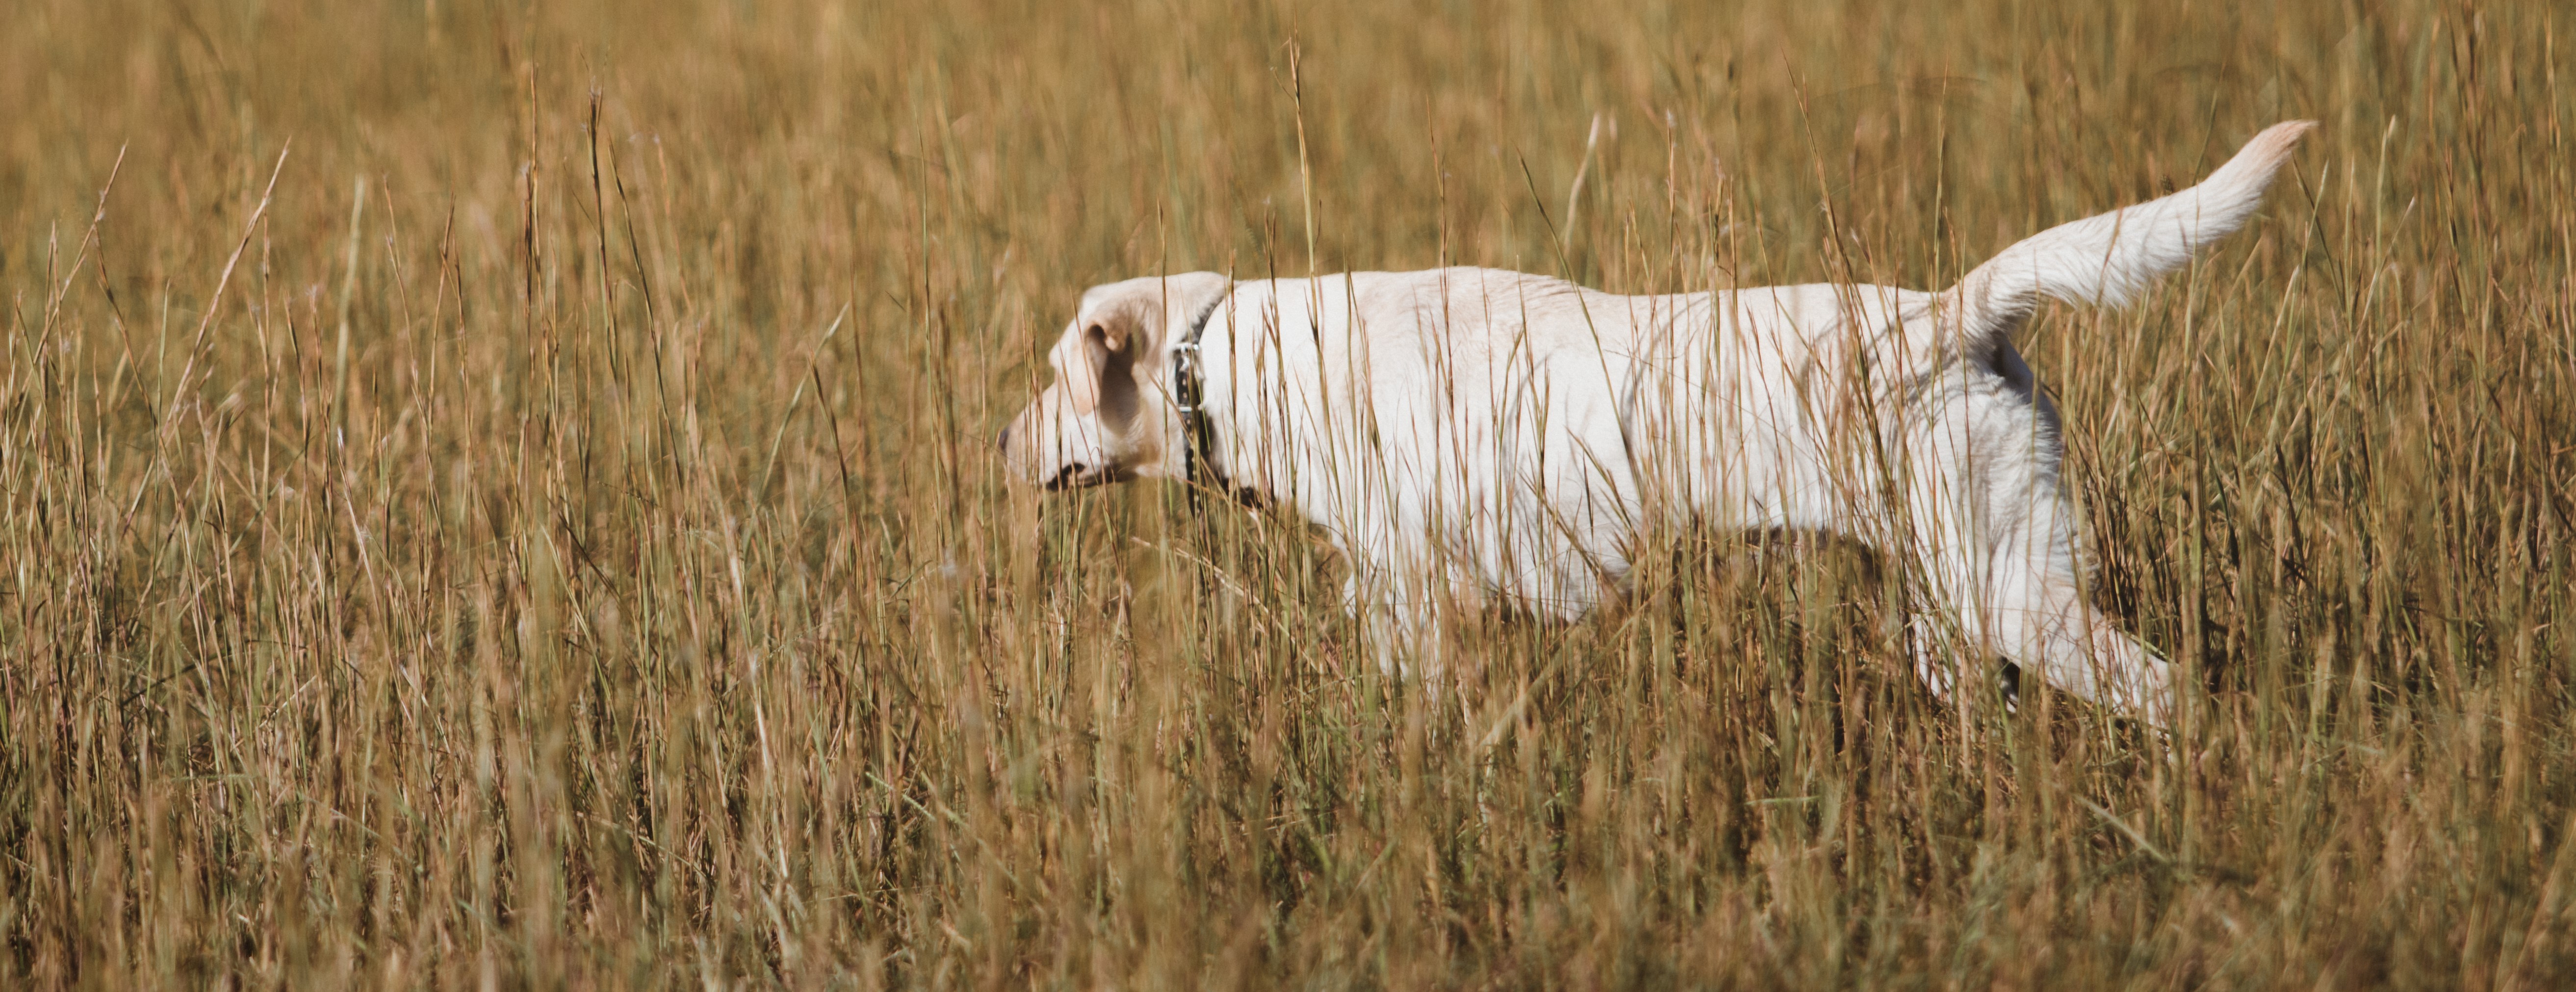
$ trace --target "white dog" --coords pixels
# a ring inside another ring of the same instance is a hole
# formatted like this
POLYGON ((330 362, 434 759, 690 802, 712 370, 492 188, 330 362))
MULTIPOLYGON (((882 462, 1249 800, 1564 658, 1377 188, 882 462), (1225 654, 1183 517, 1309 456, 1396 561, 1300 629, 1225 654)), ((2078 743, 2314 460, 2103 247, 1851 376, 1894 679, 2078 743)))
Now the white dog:
MULTIPOLYGON (((1384 666, 1410 658, 1436 674, 1439 613, 1491 600, 1570 619, 1623 591, 1641 530, 1660 521, 1736 528, 1827 529, 1859 538, 1909 575, 1939 612, 1917 618, 2077 694, 2164 724, 2173 692, 2166 663, 2095 614, 2082 597, 2088 566, 2060 476, 2059 419, 2008 338, 2043 298, 2117 306, 2245 222, 2309 121, 2268 128, 2202 184, 2150 202, 2055 227, 2012 246, 1939 294, 1872 285, 1807 285, 1659 296, 1613 296, 1541 276, 1474 268, 1243 282, 1204 271, 1093 287, 1049 356, 1058 378, 1003 431, 1002 449, 1015 476, 1056 489, 1147 477, 1190 479, 1288 504, 1327 530, 1352 567, 1346 595, 1384 666)), ((1918 649, 1917 667, 1936 692, 1948 691, 1944 670, 1918 649)))

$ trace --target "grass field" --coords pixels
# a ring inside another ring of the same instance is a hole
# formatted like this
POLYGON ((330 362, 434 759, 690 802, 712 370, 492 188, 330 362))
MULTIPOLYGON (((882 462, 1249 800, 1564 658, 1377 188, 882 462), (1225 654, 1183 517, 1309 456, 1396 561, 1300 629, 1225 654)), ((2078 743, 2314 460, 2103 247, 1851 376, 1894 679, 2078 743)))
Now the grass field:
POLYGON ((2279 0, 2137 4, 1587 3, 744 3, 108 3, 26 0, 0 38, 0 282, 10 306, 0 401, 0 986, 641 987, 2567 987, 2576 980, 2576 318, 2564 47, 2547 3, 2279 0), (2103 561, 2097 599, 2202 685, 2168 739, 2043 692, 2012 713, 1936 703, 1886 636, 1887 584, 1870 558, 1829 542, 1662 533, 1626 606, 1572 627, 1487 615, 1453 632, 1480 664, 1461 705, 1379 677, 1338 605, 1343 565, 1304 523, 1225 507, 1192 517, 1177 486, 1139 485, 1040 500, 1005 486, 990 438, 1048 376, 1040 356, 1087 285, 1201 267, 1252 277, 1466 262, 1553 273, 1628 293, 1848 278, 1934 288, 2026 233, 2191 183, 2266 123, 2321 120, 2253 227, 2130 310, 2047 309, 2017 340, 2069 414, 2070 469, 2103 561))

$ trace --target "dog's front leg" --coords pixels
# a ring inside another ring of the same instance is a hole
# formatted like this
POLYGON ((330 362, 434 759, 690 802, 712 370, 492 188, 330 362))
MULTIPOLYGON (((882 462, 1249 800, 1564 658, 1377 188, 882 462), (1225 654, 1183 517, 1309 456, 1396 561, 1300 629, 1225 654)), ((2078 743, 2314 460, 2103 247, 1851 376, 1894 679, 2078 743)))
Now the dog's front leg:
POLYGON ((1447 697, 1449 686, 1448 648, 1441 611, 1443 603, 1428 587, 1434 583, 1404 583, 1379 570, 1357 570, 1343 586, 1345 608, 1358 623, 1365 651, 1374 658, 1382 675, 1391 682, 1415 680, 1426 702, 1436 704, 1447 697))
POLYGON ((1429 603, 1404 595, 1400 585, 1377 571, 1356 569, 1343 585, 1343 604, 1347 613, 1359 623, 1361 639, 1383 676, 1393 680, 1417 674, 1428 682, 1436 679, 1442 667, 1437 625, 1429 603))

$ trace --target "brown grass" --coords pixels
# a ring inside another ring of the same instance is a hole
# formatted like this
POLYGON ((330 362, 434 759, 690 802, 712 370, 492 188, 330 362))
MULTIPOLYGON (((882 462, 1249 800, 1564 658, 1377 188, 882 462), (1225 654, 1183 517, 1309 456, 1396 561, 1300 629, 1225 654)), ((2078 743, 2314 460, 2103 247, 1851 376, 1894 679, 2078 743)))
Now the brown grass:
POLYGON ((117 4, 32 0, 0 31, 0 283, 10 295, 0 428, 0 985, 1271 986, 2566 987, 2576 975, 2576 791, 2567 672, 2576 664, 2576 322, 2558 20, 2539 3, 1992 4, 1897 15, 1876 4, 1310 4, 708 3, 117 4), (1852 277, 1934 287, 2024 233, 2191 182, 2264 123, 2323 120, 2255 227, 2132 310, 2046 312, 2019 340, 2064 404, 2109 608, 2208 686, 2169 743, 2043 693, 2016 715, 1941 710, 1881 635, 1882 578, 1852 551, 1670 533, 1626 608, 1570 628, 1488 616, 1461 630, 1483 669, 1464 712, 1378 677, 1337 605, 1341 565, 1303 523, 1224 508, 1195 519, 1168 485, 1037 500, 1004 487, 990 437, 1046 375, 1038 356, 1085 285, 1169 269, 1281 274, 1463 262, 1559 272, 1542 211, 1567 230, 1569 274, 1623 292, 1852 277))

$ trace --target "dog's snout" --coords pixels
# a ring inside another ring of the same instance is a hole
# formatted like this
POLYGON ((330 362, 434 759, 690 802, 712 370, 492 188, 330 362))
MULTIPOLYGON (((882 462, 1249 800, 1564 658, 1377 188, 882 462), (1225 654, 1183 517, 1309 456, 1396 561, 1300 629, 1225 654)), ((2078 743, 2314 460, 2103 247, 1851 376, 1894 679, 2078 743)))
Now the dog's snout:
POLYGON ((1052 490, 1070 489, 1083 484, 1090 469, 1088 465, 1080 462, 1070 462, 1060 468, 1056 475, 1046 482, 1045 487, 1052 490))

